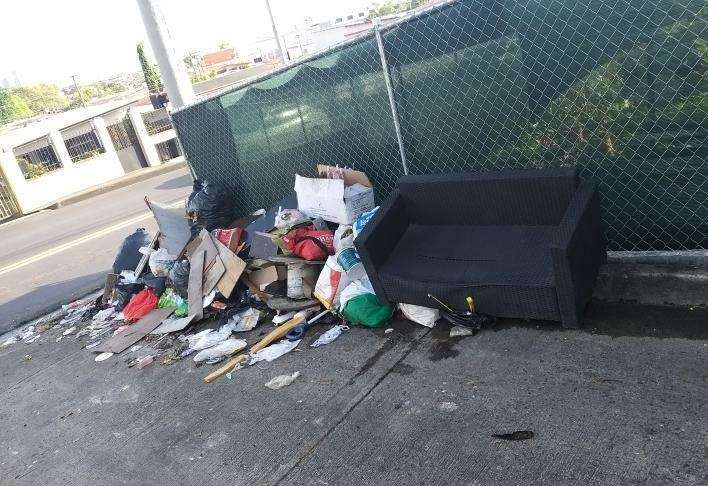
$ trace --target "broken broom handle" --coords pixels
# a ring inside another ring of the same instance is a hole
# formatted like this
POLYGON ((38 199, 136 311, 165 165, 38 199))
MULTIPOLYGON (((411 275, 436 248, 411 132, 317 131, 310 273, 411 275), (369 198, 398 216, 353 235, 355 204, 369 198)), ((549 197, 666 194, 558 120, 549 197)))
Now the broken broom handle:
POLYGON ((239 364, 245 364, 248 360, 248 354, 242 354, 230 360, 226 364, 215 371, 211 373, 204 377, 204 382, 209 383, 230 372, 239 364))
MULTIPOLYGON (((249 353, 257 352, 283 336, 306 320, 306 316, 296 316, 272 331, 261 340, 250 348, 249 353)), ((238 365, 247 363, 248 354, 242 354, 227 362, 224 366, 209 374, 204 379, 204 383, 209 383, 230 372, 238 365)))

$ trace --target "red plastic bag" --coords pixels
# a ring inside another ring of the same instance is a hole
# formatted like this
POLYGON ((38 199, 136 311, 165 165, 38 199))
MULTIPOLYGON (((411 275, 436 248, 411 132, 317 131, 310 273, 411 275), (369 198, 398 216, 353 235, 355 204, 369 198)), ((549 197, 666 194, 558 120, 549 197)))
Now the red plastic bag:
POLYGON ((152 289, 147 288, 134 295, 123 310, 123 312, 125 319, 132 322, 138 320, 157 307, 158 301, 158 297, 152 289))
POLYGON ((328 230, 317 230, 312 226, 302 227, 292 230, 283 237, 283 241, 290 252, 308 261, 324 260, 330 255, 334 255, 333 238, 333 233, 328 230))

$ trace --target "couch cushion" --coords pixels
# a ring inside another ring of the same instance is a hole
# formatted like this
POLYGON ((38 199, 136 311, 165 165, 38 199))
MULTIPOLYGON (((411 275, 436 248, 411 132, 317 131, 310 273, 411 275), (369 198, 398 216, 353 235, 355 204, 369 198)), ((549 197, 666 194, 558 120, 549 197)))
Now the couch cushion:
POLYGON ((552 226, 458 226, 420 225, 414 224, 409 227, 379 272, 383 280, 390 278, 435 283, 458 284, 472 284, 534 286, 550 287, 554 285, 553 270, 549 248, 550 243, 555 237, 557 228, 552 226))

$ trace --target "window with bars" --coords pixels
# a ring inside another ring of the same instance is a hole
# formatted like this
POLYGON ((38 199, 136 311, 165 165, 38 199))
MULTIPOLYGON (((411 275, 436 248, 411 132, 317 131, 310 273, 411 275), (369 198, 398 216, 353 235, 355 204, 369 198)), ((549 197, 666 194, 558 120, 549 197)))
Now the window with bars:
POLYGON ((107 126, 108 131, 115 149, 118 151, 138 144, 137 136, 129 117, 126 116, 124 119, 114 124, 107 126))
POLYGON ((104 148, 95 131, 94 127, 90 123, 86 123, 78 130, 74 127, 61 132, 67 150, 73 163, 82 161, 87 160, 105 152, 104 148))
MULTIPOLYGON (((37 148, 23 150, 23 147, 19 147, 14 150, 16 159, 25 179, 28 180, 40 177, 45 174, 62 168, 62 165, 48 139, 44 139, 45 143, 37 148)), ((31 144, 36 147, 36 143, 31 144)))
POLYGON ((142 114, 142 118, 149 135, 154 135, 172 129, 173 127, 172 123, 166 110, 164 108, 148 112, 142 114))
POLYGON ((165 162, 180 156, 182 153, 176 138, 160 143, 156 144, 156 148, 158 152, 159 158, 161 162, 165 162))

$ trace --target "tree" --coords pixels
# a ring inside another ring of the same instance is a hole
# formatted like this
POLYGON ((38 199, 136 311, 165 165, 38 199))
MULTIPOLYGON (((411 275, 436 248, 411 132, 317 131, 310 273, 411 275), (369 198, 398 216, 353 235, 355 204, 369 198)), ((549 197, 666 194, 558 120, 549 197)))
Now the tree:
POLYGON ((69 103, 67 98, 56 85, 43 83, 35 85, 12 89, 12 93, 23 99, 32 113, 37 114, 47 114, 59 112, 64 110, 68 107, 69 103))
POLYGON ((426 0, 402 0, 398 1, 388 1, 380 5, 376 5, 375 16, 378 17, 407 11, 418 7, 426 3, 426 0))
POLYGON ((32 115, 32 111, 28 107, 26 102, 20 97, 8 90, 0 88, 0 125, 2 125, 18 119, 26 118, 32 115))
POLYGON ((144 46, 142 43, 138 43, 137 48, 137 52, 139 60, 143 73, 147 87, 150 93, 155 94, 161 92, 162 84, 159 74, 154 64, 150 63, 144 51, 144 46))

